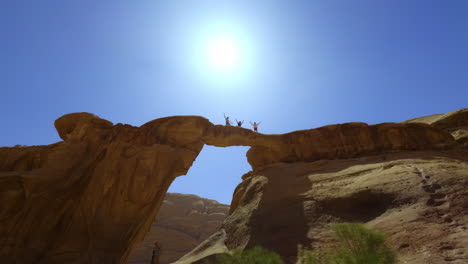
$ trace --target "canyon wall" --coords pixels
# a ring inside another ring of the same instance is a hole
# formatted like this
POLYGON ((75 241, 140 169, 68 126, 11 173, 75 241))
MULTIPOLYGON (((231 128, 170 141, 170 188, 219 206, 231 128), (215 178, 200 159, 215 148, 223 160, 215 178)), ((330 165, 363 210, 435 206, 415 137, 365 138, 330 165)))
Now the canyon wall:
POLYGON ((194 248, 200 243, 217 231, 228 214, 229 209, 229 205, 221 204, 216 201, 193 195, 174 193, 167 193, 156 218, 152 224, 151 228, 140 245, 131 253, 128 264, 150 264, 155 241, 157 242, 161 250, 159 259, 161 264, 167 264, 175 261, 194 248))
POLYGON ((468 262, 468 189, 468 150, 458 150, 430 151, 394 152, 363 157, 307 162, 272 164, 244 175, 243 181, 235 190, 230 214, 218 231, 181 259, 176 264, 202 263, 206 260, 212 260, 218 255, 260 246, 276 252, 288 263, 295 263, 298 245, 302 245, 308 249, 325 251, 336 246, 331 231, 331 224, 339 222, 362 222, 368 227, 382 231, 388 235, 388 246, 397 253, 397 263, 415 264, 438 263, 462 264, 468 262))
MULTIPOLYGON (((214 125, 204 118, 195 116, 180 116, 157 119, 138 127, 113 123, 88 113, 76 113, 66 115, 56 120, 55 126, 63 141, 47 146, 24 146, 0 148, 0 259, 2 263, 126 263, 132 250, 143 240, 160 208, 168 188, 176 177, 186 174, 204 144, 219 146, 252 146, 247 155, 254 172, 278 163, 312 162, 323 159, 340 159, 402 151, 440 150, 460 147, 450 133, 434 126, 418 123, 368 125, 363 123, 351 123, 326 126, 321 128, 298 131, 282 135, 265 135, 242 128, 214 125)), ((235 193, 233 203, 235 208, 241 195, 235 193)))

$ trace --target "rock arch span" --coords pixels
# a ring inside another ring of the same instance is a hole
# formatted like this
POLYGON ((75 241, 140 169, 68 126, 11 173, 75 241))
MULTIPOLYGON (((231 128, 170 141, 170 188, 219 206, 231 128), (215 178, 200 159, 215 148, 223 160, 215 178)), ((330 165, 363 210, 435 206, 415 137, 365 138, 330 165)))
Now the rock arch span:
MULTIPOLYGON (((254 170, 269 164, 281 162, 304 162, 322 159, 346 158, 388 151, 438 149, 451 147, 456 143, 449 133, 425 124, 413 123, 387 123, 370 126, 364 123, 347 123, 277 135, 262 135, 243 128, 214 125, 204 118, 196 116, 180 116, 157 119, 138 127, 113 123, 88 113, 73 113, 61 117, 54 122, 62 141, 51 145, 26 147, 22 146, 0 148, 0 263, 125 263, 131 251, 143 237, 159 209, 168 188, 176 177, 187 173, 204 144, 222 147, 233 146, 251 146, 246 157, 254 170)), ((234 196, 232 207, 237 203, 234 196)))

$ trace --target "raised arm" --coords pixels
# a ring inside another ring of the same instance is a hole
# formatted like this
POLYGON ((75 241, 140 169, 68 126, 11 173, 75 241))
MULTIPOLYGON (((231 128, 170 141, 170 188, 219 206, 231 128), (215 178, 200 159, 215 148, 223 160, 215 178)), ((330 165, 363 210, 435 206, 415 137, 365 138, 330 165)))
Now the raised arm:
POLYGON ((249 123, 253 126, 254 125, 250 120, 249 123))
POLYGON ((261 122, 260 122, 256 125, 260 125, 261 122))

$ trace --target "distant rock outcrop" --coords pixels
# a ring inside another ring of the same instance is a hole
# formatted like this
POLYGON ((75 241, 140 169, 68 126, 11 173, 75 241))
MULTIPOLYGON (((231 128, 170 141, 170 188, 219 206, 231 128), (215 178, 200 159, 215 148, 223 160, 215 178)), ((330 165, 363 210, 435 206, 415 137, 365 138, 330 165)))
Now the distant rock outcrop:
MULTIPOLYGON (((204 144, 219 146, 253 146, 246 155, 255 172, 267 166, 282 163, 310 162, 322 159, 349 158, 398 151, 437 150, 458 147, 457 143, 449 133, 433 126, 418 123, 396 124, 387 123, 369 126, 363 123, 350 123, 294 132, 282 135, 263 135, 243 128, 214 125, 204 118, 195 116, 180 116, 157 119, 138 127, 113 123, 88 113, 76 113, 63 116, 55 121, 55 126, 63 142, 45 146, 0 148, 0 263, 126 263, 132 250, 141 242, 150 228, 171 183, 178 176, 186 174, 204 144)), ((236 194, 233 201, 242 203, 241 195, 236 194)))
POLYGON ((150 264, 154 242, 157 241, 161 248, 161 255, 159 259, 161 264, 167 264, 175 261, 194 248, 201 242, 218 230, 228 213, 229 205, 221 204, 215 201, 192 195, 173 193, 167 193, 156 218, 140 246, 133 251, 129 259, 129 264, 150 264))

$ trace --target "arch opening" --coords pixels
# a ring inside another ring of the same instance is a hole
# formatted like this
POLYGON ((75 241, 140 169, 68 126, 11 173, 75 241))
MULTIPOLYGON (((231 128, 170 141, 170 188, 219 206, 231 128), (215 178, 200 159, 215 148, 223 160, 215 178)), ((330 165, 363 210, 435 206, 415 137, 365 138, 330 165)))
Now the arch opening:
POLYGON ((231 204, 232 195, 237 185, 242 181, 241 176, 252 169, 246 158, 246 153, 250 147, 240 146, 236 146, 223 148, 207 145, 205 145, 194 162, 187 175, 177 177, 170 186, 168 192, 182 193, 187 194, 194 194, 204 198, 212 199, 224 204, 231 204))

